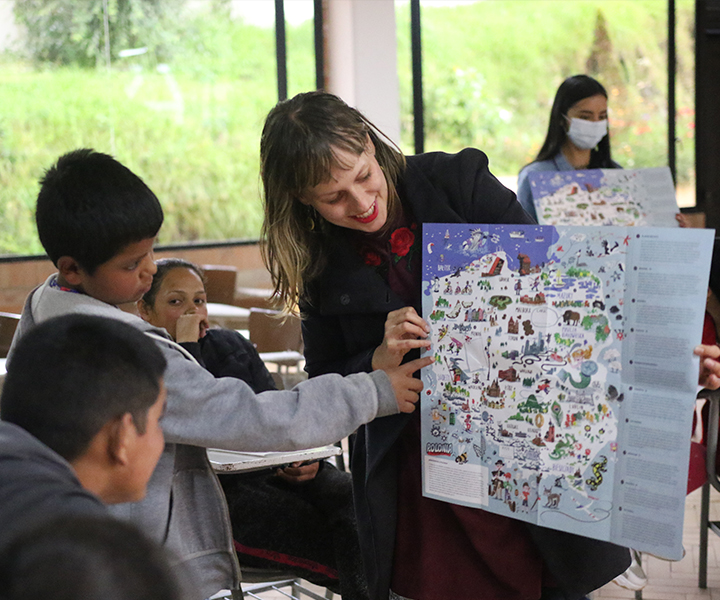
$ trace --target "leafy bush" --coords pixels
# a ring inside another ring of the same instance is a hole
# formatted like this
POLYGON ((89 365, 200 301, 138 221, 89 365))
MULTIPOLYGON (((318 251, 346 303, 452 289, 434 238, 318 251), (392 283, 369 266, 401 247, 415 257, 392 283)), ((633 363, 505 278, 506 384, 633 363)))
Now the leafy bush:
MULTIPOLYGON (((26 46, 31 58, 38 62, 47 62, 65 65, 93 66, 104 62, 105 54, 103 0, 23 0, 15 2, 14 10, 16 19, 27 29, 26 46)), ((112 56, 117 56, 118 51, 143 46, 160 62, 170 60, 173 46, 179 43, 176 24, 178 15, 182 10, 185 0, 107 0, 110 50, 112 56)))

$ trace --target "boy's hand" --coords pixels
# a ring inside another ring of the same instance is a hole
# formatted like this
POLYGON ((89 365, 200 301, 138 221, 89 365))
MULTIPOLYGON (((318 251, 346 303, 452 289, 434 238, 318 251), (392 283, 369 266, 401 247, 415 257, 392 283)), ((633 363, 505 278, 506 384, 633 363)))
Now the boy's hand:
POLYGON ((716 345, 699 345, 694 350, 694 354, 700 357, 700 368, 698 384, 703 387, 712 390, 720 388, 720 363, 718 360, 720 357, 720 348, 716 345))
POLYGON ((277 470, 276 475, 287 482, 295 484, 309 481, 315 478, 318 472, 320 463, 317 461, 308 463, 302 462, 296 462, 284 468, 277 470))
POLYGON ((413 377, 413 374, 420 369, 433 363, 434 358, 430 356, 417 359, 396 367, 384 369, 390 380, 393 387, 400 412, 412 413, 419 398, 419 394, 423 388, 423 384, 421 380, 413 377))
POLYGON ((209 326, 207 317, 198 313, 183 314, 177 321, 176 326, 176 342, 180 343, 185 342, 196 342, 204 336, 209 326))
POLYGON ((385 333, 382 343, 375 351, 372 358, 372 370, 386 369, 398 366, 407 352, 415 348, 429 348, 431 343, 427 336, 430 330, 427 324, 412 307, 406 307, 388 313, 385 324, 385 333))

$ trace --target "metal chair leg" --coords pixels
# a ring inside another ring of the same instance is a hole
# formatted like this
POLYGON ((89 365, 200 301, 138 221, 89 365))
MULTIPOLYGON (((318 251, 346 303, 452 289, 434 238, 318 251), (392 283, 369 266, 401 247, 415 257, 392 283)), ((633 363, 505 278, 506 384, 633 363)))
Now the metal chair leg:
MULTIPOLYGON (((636 558, 638 564, 642 569, 642 554, 639 552, 635 552, 636 558)), ((634 594, 634 596, 635 600, 642 600, 642 590, 636 590, 634 594)))
POLYGON ((698 584, 699 588, 703 589, 707 588, 708 543, 709 525, 710 483, 706 482, 702 487, 701 498, 700 538, 699 559, 699 567, 698 584))

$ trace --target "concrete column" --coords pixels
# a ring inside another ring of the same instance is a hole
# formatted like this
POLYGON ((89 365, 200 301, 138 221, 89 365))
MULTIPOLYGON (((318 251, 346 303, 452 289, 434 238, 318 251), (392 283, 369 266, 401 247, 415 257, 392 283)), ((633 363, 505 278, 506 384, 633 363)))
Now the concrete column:
POLYGON ((20 33, 19 28, 14 19, 14 2, 8 1, 0 1, 0 51, 12 49, 19 39, 20 33))
POLYGON ((325 34, 327 65, 327 90, 337 95, 360 111, 397 144, 400 139, 400 112, 399 83, 397 73, 397 50, 394 0, 326 0, 325 9, 326 13, 325 34))

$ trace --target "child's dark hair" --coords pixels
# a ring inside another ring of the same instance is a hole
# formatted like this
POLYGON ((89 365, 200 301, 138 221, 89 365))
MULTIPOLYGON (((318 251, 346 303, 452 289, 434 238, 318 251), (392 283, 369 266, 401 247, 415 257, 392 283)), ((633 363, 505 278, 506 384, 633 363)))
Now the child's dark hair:
POLYGON ((91 276, 97 267, 112 258, 128 245, 157 235, 163 221, 163 212, 157 197, 141 179, 112 157, 89 149, 79 149, 61 156, 55 165, 48 170, 42 179, 36 207, 36 221, 41 244, 55 265, 61 256, 69 256, 76 260, 91 276))
POLYGON ((148 410, 157 400, 167 362, 153 340, 134 327, 115 319, 83 315, 66 315, 43 322, 21 337, 10 358, 0 401, 0 418, 23 428, 68 461, 72 461, 86 451, 92 439, 106 423, 127 413, 131 413, 136 428, 142 435, 146 427, 148 410))
POLYGON ((201 267, 189 261, 179 258, 164 258, 156 261, 155 263, 157 270, 153 277, 151 288, 143 296, 141 300, 148 308, 154 308, 156 297, 159 290, 166 275, 171 271, 178 268, 184 268, 193 271, 205 285, 205 277, 204 272, 201 267))
POLYGON ((6 594, 1 596, 8 600, 18 600, 30 598, 52 598, 57 600, 181 600, 188 597, 181 589, 164 550, 145 536, 133 525, 108 516, 66 515, 44 522, 13 541, 0 559, 0 589, 6 594))

